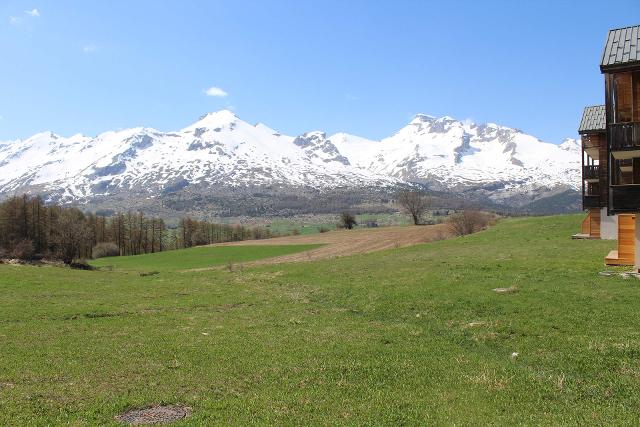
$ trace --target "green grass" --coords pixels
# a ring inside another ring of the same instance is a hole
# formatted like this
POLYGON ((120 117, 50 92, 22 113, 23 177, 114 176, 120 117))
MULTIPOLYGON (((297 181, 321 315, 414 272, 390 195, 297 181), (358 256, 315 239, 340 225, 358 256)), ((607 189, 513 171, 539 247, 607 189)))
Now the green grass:
POLYGON ((78 271, 48 267, 0 266, 0 425, 108 425, 124 409, 160 403, 178 403, 193 406, 193 416, 181 425, 233 424, 338 425, 487 425, 637 425, 640 421, 640 280, 600 276, 604 256, 615 242, 570 240, 570 235, 579 230, 580 216, 504 220, 488 231, 462 238, 336 260, 247 268, 232 273, 222 269, 184 273, 167 268, 155 276, 142 277, 130 271, 78 271), (517 286, 518 293, 495 294, 491 288, 517 286))
POLYGON ((271 232, 277 235, 287 235, 291 234, 296 230, 302 235, 319 233, 321 228, 328 230, 335 230, 336 226, 337 220, 333 222, 321 219, 304 221, 298 221, 294 219, 276 219, 269 222, 269 228, 271 232))
MULTIPOLYGON (((294 230, 303 235, 319 233, 321 229, 328 230, 335 230, 339 220, 339 215, 325 214, 313 214, 287 218, 271 218, 260 221, 256 221, 256 225, 267 226, 272 233, 282 235, 287 235, 292 234, 294 230)), ((377 222, 379 226, 402 225, 409 225, 411 222, 409 215, 394 213, 365 213, 356 215, 356 219, 358 223, 357 228, 366 228, 367 221, 373 221, 377 222)), ((442 219, 442 217, 425 217, 426 220, 435 220, 442 219)))
POLYGON ((170 251, 158 253, 123 257, 111 257, 99 259, 91 262, 94 266, 102 268, 111 268, 116 270, 139 271, 177 271, 191 269, 214 267, 230 263, 241 263, 266 258, 290 254, 314 248, 320 245, 282 245, 278 246, 219 246, 197 247, 176 251, 170 251))

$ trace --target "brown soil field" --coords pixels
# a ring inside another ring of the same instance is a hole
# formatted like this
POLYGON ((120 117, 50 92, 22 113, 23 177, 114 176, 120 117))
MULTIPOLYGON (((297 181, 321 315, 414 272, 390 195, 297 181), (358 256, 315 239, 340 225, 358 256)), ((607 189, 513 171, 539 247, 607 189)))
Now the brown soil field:
POLYGON ((306 235, 290 236, 259 240, 253 240, 225 243, 217 246, 270 245, 321 244, 324 245, 311 250, 283 256, 256 261, 250 264, 269 264, 289 262, 299 262, 345 256, 361 253, 367 253, 392 248, 404 247, 443 239, 449 237, 447 226, 443 224, 426 226, 398 226, 364 229, 331 231, 329 232, 306 235))

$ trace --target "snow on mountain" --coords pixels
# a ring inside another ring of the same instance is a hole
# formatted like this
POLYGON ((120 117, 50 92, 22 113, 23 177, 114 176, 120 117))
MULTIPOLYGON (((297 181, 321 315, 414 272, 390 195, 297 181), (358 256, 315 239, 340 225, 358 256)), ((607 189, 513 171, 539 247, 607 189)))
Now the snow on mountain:
POLYGON ((377 187, 391 187, 403 183, 424 184, 438 190, 482 188, 490 192, 486 195, 497 202, 521 194, 533 195, 558 188, 579 189, 580 148, 577 141, 569 139, 559 145, 548 144, 514 129, 497 125, 460 122, 450 117, 437 118, 419 114, 406 126, 393 135, 378 142, 343 133, 328 136, 319 130, 294 137, 284 135, 263 124, 250 125, 228 110, 203 115, 197 122, 176 132, 162 132, 147 128, 137 128, 103 133, 93 138, 81 135, 65 138, 50 132, 39 133, 27 139, 0 143, 0 196, 27 191, 49 194, 52 199, 67 202, 88 200, 128 191, 153 196, 199 184, 212 187, 241 187, 282 186, 319 189, 377 187))
MULTIPOLYGON (((543 142, 518 130, 494 124, 484 124, 464 123, 449 117, 436 118, 425 115, 417 115, 409 124, 394 135, 370 146, 370 150, 360 150, 349 158, 358 166, 377 173, 395 177, 404 181, 430 183, 445 188, 500 182, 505 184, 505 189, 516 192, 539 187, 553 187, 563 184, 578 190, 580 160, 578 144, 567 141, 559 146, 543 142)), ((339 149, 347 151, 350 140, 341 136, 338 145, 339 149)), ((364 144, 359 139, 354 145, 364 144)))

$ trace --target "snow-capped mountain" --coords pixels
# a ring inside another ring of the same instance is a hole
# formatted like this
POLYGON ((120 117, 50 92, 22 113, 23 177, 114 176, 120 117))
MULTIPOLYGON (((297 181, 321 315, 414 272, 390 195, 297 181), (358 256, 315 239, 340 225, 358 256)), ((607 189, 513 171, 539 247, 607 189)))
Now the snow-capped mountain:
POLYGON ((365 188, 391 191, 399 185, 412 184, 423 185, 438 191, 449 191, 489 199, 498 204, 522 205, 546 196, 579 189, 580 150, 577 141, 569 139, 560 145, 548 144, 514 129, 498 125, 461 122, 449 117, 436 118, 420 114, 394 135, 377 142, 343 133, 328 136, 322 132, 310 132, 294 137, 284 135, 262 124, 251 125, 224 109, 202 117, 194 124, 175 132, 162 132, 147 128, 137 128, 103 133, 93 138, 81 135, 65 138, 49 132, 39 133, 25 140, 0 143, 0 196, 28 192, 45 194, 50 200, 66 203, 90 203, 115 197, 133 200, 154 200, 158 196, 179 192, 204 195, 233 194, 230 190, 268 188, 274 198, 293 189, 321 193, 336 190, 359 191, 365 188))
POLYGON ((539 187, 555 187, 564 183, 576 189, 579 185, 579 169, 580 165, 579 146, 575 140, 568 140, 559 146, 542 142, 517 130, 493 124, 464 123, 449 117, 436 118, 425 115, 418 115, 409 124, 394 135, 372 145, 375 149, 369 150, 356 148, 363 140, 351 141, 349 137, 342 135, 334 139, 338 147, 356 166, 382 175, 391 176, 407 182, 427 182, 440 189, 503 183, 506 189, 516 193, 539 187))

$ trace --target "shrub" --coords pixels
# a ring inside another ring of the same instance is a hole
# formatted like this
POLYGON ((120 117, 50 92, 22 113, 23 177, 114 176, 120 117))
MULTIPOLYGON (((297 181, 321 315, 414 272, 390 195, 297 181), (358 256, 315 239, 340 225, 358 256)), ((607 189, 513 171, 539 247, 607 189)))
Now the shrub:
POLYGON ((452 214, 448 219, 447 224, 451 233, 457 236, 467 235, 481 230, 486 228, 490 221, 490 215, 486 213, 476 210, 465 210, 452 214))
POLYGON ((319 227, 319 229, 320 234, 321 233, 325 233, 330 231, 330 229, 328 227, 323 226, 319 227))
POLYGON ((250 234, 252 239, 265 239, 271 237, 271 232, 269 228, 257 227, 250 229, 250 234))
POLYGON ((11 258, 23 260, 30 260, 34 257, 35 251, 34 246, 32 240, 25 239, 18 242, 14 245, 13 249, 10 254, 11 258))
POLYGON ((103 258, 101 257, 120 256, 120 251, 118 247, 115 243, 111 242, 106 242, 102 243, 99 243, 93 247, 92 252, 92 256, 94 259, 103 258))
POLYGON ((95 267, 90 265, 84 260, 75 260, 77 261, 73 261, 68 264, 70 268, 75 269, 82 270, 86 270, 90 271, 95 270, 95 267))

